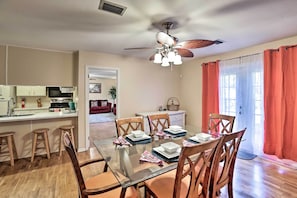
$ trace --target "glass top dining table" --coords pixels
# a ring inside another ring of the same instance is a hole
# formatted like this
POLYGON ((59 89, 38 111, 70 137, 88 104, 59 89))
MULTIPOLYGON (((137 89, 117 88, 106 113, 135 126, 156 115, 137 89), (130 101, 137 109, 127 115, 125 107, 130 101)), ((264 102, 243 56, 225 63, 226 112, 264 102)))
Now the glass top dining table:
POLYGON ((182 146, 185 144, 185 141, 191 144, 197 144, 199 142, 191 141, 191 137, 193 137, 200 132, 191 127, 186 127, 187 132, 181 136, 177 135, 178 136, 165 137, 153 136, 151 141, 144 143, 140 143, 136 142, 129 146, 124 146, 116 145, 113 143, 116 137, 98 140, 94 140, 94 144, 99 152, 102 156, 106 162, 109 168, 117 179, 123 188, 125 189, 130 186, 134 186, 139 183, 167 172, 171 170, 176 169, 178 160, 178 156, 174 158, 167 158, 155 152, 153 152, 153 148, 159 147, 162 144, 168 142, 173 142, 182 146), (141 156, 146 150, 163 161, 162 165, 157 163, 147 162, 140 161, 141 156))

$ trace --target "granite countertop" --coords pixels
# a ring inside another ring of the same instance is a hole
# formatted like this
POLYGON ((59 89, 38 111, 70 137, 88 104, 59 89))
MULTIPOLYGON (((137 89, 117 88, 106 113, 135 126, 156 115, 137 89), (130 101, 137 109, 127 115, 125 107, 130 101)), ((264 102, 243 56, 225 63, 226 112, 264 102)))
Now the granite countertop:
POLYGON ((0 117, 0 122, 9 122, 34 120, 49 119, 64 118, 73 117, 77 117, 77 112, 72 113, 58 112, 39 112, 41 113, 30 114, 32 113, 22 114, 18 114, 13 116, 5 117, 0 117))

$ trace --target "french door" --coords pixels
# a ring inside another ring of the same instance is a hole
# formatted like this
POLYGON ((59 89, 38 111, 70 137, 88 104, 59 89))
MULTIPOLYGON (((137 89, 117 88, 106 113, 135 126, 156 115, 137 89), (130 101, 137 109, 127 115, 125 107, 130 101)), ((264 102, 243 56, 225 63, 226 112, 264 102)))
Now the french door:
POLYGON ((264 132, 263 127, 264 116, 263 107, 263 58, 262 54, 258 54, 245 57, 222 61, 220 63, 220 78, 219 85, 220 95, 219 93, 220 101, 220 113, 230 115, 236 116, 233 131, 237 131, 242 129, 247 128, 240 146, 240 150, 255 154, 261 154, 263 145, 263 136, 264 132))

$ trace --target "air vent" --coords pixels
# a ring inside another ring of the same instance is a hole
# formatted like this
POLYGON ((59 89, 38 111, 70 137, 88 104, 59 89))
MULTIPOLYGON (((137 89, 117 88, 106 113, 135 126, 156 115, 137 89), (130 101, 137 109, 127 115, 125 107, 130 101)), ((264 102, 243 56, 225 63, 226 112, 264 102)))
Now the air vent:
POLYGON ((125 7, 121 5, 103 0, 101 0, 99 6, 98 10, 102 10, 112 13, 119 15, 123 15, 127 8, 128 7, 125 7))

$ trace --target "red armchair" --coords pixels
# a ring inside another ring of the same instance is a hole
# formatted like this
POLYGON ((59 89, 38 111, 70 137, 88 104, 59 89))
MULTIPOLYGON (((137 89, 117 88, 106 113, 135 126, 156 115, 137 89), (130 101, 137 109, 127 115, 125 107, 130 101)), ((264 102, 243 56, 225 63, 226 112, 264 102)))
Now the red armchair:
POLYGON ((111 103, 106 100, 90 100, 89 103, 89 112, 90 114, 105 113, 111 112, 111 103))

